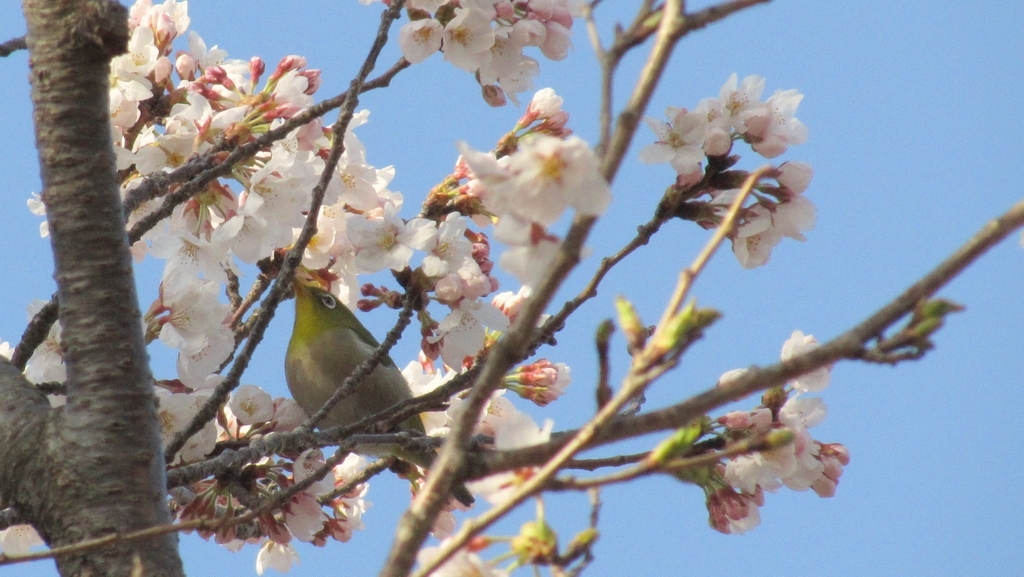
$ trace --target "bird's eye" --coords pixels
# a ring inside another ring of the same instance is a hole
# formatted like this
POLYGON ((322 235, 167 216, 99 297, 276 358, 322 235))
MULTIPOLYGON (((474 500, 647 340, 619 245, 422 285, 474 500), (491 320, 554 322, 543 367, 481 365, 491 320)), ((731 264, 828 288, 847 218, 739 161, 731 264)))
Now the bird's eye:
POLYGON ((330 309, 334 309, 337 305, 337 301, 333 295, 325 294, 320 297, 321 302, 326 308, 330 309))

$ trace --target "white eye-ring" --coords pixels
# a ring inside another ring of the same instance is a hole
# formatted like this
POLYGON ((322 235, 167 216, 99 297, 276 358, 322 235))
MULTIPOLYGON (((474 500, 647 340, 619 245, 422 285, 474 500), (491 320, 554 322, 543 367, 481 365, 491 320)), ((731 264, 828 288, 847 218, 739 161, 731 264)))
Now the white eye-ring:
POLYGON ((327 294, 323 294, 320 298, 321 302, 326 308, 330 309, 334 309, 337 305, 337 301, 333 295, 327 294))

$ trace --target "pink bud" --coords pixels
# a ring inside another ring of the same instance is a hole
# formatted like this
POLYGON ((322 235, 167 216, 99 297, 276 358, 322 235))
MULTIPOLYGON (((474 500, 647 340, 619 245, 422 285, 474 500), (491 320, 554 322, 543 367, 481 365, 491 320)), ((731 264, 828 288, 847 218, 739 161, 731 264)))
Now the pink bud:
POLYGON ((514 15, 514 8, 512 3, 508 0, 501 0, 493 5, 496 12, 496 17, 506 20, 510 20, 514 15))
POLYGON ((709 156, 723 156, 728 154, 731 149, 732 141, 730 134, 722 128, 717 127, 711 129, 707 134, 703 146, 705 153, 709 156))
POLYGON ((801 194, 806 190, 813 176, 813 168, 807 163, 795 161, 788 161, 779 166, 778 173, 776 180, 782 186, 787 188, 795 194, 801 194))
POLYGON ((189 54, 184 52, 180 52, 175 62, 175 69, 180 78, 190 81, 195 80, 195 74, 197 65, 195 59, 189 54))
POLYGON ((259 57, 252 57, 249 64, 250 77, 253 86, 257 85, 261 76, 265 71, 266 65, 264 60, 259 57))
POLYGON ((163 84, 169 77, 173 67, 170 61, 167 57, 161 56, 156 62, 153 71, 155 84, 163 84))
POLYGON ((746 411, 732 411, 723 416, 718 418, 717 421, 729 429, 735 430, 742 429, 747 429, 751 424, 750 413, 746 411))
POLYGON ((507 103, 506 95, 501 88, 495 85, 481 86, 482 96, 486 103, 493 107, 498 107, 505 106, 507 103))

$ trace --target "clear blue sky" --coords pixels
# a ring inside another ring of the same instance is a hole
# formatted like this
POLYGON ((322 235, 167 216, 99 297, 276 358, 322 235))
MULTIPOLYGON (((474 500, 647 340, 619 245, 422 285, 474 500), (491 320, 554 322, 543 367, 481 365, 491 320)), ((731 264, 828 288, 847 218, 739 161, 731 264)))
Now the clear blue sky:
MULTIPOLYGON (((889 1, 851 3, 781 0, 729 19, 682 41, 649 113, 659 116, 666 105, 690 107, 716 93, 730 73, 764 75, 770 91, 795 87, 806 95, 797 115, 810 128, 810 140, 780 158, 809 161, 817 173, 807 194, 819 208, 818 223, 805 244, 785 241, 765 268, 745 272, 727 252, 719 256, 696 287, 695 297, 726 315, 689 354, 680 370, 658 383, 649 395, 649 408, 664 406, 711 385, 725 369, 776 361, 781 344, 795 328, 825 340, 842 332, 897 294, 1019 197, 1024 119, 1024 4, 997 0, 962 3, 889 1)), ((853 456, 834 499, 784 491, 768 497, 759 528, 744 536, 721 536, 708 528, 700 490, 661 477, 607 490, 592 576, 708 574, 791 576, 1016 575, 1024 564, 1024 509, 1020 407, 1024 405, 1024 342, 1021 337, 1024 254, 1015 237, 997 248, 940 294, 968 306, 937 337, 937 348, 924 360, 895 368, 840 364, 823 396, 831 413, 814 437, 846 444, 853 456)), ((371 122, 358 131, 375 166, 396 165, 394 186, 413 204, 451 167, 460 138, 486 150, 523 109, 490 109, 479 98, 472 77, 435 57, 401 74, 390 89, 365 96, 371 122)), ((237 59, 260 55, 271 65, 286 54, 299 54, 324 71, 321 97, 342 91, 365 52, 381 8, 346 0, 293 3, 253 1, 192 2, 190 27, 237 59)), ((0 340, 16 341, 25 325, 24 305, 53 292, 48 241, 37 237, 39 219, 26 210, 25 199, 39 188, 28 98, 26 53, 0 60, 0 100, 6 124, 0 152, 4 159, 0 244, 6 250, 0 282, 0 340)), ((611 297, 625 293, 649 320, 657 317, 680 268, 687 264, 709 233, 682 222, 669 224, 641 256, 610 274, 599 298, 585 307, 546 357, 572 364, 575 380, 567 396, 544 411, 522 407, 540 418, 552 416, 558 429, 576 427, 591 413, 595 358, 591 344, 596 323, 612 314, 611 297)), ((299 548, 303 559, 292 575, 368 575, 377 572, 408 494, 397 481, 374 482, 365 529, 348 544, 299 548)), ((653 137, 643 130, 613 188, 614 202, 589 243, 594 253, 561 297, 572 295, 598 260, 626 242, 673 176, 667 166, 641 166, 635 153, 653 137)), ((560 64, 542 60, 537 87, 551 86, 563 96, 577 134, 594 142, 598 87, 595 60, 579 26, 572 54, 560 64)), ((183 550, 190 576, 254 575, 255 547, 233 554, 194 536, 183 536, 183 550)), ((254 382, 279 395, 286 394, 281 365, 292 314, 285 306, 244 382, 254 382)), ((575 495, 551 498, 552 520, 566 541, 587 523, 583 497, 575 495)), ((0 4, 0 40, 24 34, 24 25, 15 3, 0 4)), ((597 13, 606 35, 614 19, 626 20, 625 2, 609 3, 597 13)), ((0 575, 53 575, 51 563, 0 569, 0 575)), ((155 297, 155 267, 142 268, 140 293, 155 297)), ((631 59, 619 79, 620 96, 636 76, 637 59, 631 59)), ((172 374, 172 363, 153 347, 157 376, 172 374)), ((379 335, 391 319, 377 312, 367 322, 379 335)), ((749 153, 740 166, 754 169, 761 163, 749 153)), ((524 517, 494 532, 512 534, 524 517)), ((396 358, 411 359, 412 344, 407 342, 396 358)), ((398 58, 393 47, 382 62, 398 58)))

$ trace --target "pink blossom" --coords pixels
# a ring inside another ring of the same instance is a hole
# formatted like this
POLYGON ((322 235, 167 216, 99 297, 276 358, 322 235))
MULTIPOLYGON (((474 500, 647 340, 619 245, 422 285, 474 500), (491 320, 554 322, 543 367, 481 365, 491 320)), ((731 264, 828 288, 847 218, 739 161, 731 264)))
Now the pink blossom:
POLYGON ((567 55, 570 48, 572 48, 571 35, 571 30, 558 22, 550 21, 544 24, 546 31, 545 39, 540 46, 542 53, 548 58, 556 61, 563 60, 567 55))
POLYGON ((477 301, 463 300, 441 322, 428 341, 433 343, 442 342, 441 355, 446 365, 456 370, 461 369, 466 358, 475 356, 483 347, 485 339, 485 325, 495 330, 504 331, 508 326, 508 319, 492 305, 477 301))
POLYGON ((231 393, 227 406, 242 425, 251 425, 270 421, 274 415, 274 405, 271 396, 256 385, 241 385, 231 393))
POLYGON ((295 429, 309 417, 294 400, 289 398, 278 398, 274 400, 274 413, 272 419, 276 424, 274 431, 287 432, 295 429))
POLYGON ((748 130, 745 122, 750 116, 760 114, 765 106, 759 101, 765 86, 765 79, 757 75, 746 76, 742 82, 738 84, 738 75, 733 73, 720 90, 719 99, 723 113, 722 121, 738 133, 743 134, 748 130))
POLYGON ((7 528, 0 531, 0 550, 4 555, 15 556, 28 554, 32 547, 44 545, 43 541, 36 531, 31 525, 25 524, 20 524, 16 525, 12 525, 7 528))
POLYGON ((404 57, 411 63, 415 64, 423 61, 431 55, 441 49, 444 29, 440 22, 434 19, 430 18, 409 22, 401 28, 399 35, 399 46, 404 57))
MULTIPOLYGON (((794 389, 801 392, 818 392, 823 390, 829 385, 831 365, 814 370, 790 382, 794 389)), ((814 349, 820 345, 813 335, 805 335, 797 329, 784 344, 781 353, 781 359, 784 361, 814 349)))
MULTIPOLYGON (((60 323, 53 323, 48 330, 45 340, 37 347, 28 361, 24 373, 26 379, 33 383, 54 382, 64 382, 67 377, 66 367, 64 363, 64 353, 61 338, 62 331, 60 323)), ((46 303, 41 300, 35 300, 27 307, 28 317, 30 321, 46 303)))
MULTIPOLYGON (((459 550, 453 556, 432 573, 435 577, 464 577, 468 576, 481 577, 507 577, 508 573, 495 567, 492 563, 484 561, 474 553, 469 552, 464 548, 459 550)), ((422 565, 430 562, 437 557, 439 552, 446 542, 442 541, 441 546, 424 548, 417 555, 418 562, 422 565)))
POLYGON ((444 58, 456 66, 470 72, 474 72, 481 66, 487 63, 491 57, 490 50, 496 40, 490 24, 491 20, 486 13, 480 10, 471 8, 458 8, 454 19, 450 21, 444 29, 442 50, 444 54, 444 58))
POLYGON ((725 487, 708 493, 706 503, 709 513, 709 523, 711 527, 720 532, 727 534, 742 534, 754 528, 760 524, 759 505, 763 503, 763 495, 760 500, 754 495, 743 493, 738 493, 730 487, 725 487))
POLYGON ((739 236, 733 240, 732 245, 734 254, 743 268, 750 269, 762 266, 769 261, 772 249, 780 243, 783 237, 779 231, 773 228, 768 228, 761 232, 745 236, 739 236))
POLYGON ((263 575, 267 568, 271 568, 282 573, 288 572, 293 564, 299 562, 299 555, 292 545, 288 544, 281 544, 277 543, 272 540, 267 540, 260 549, 257 555, 256 564, 256 570, 259 575, 263 575))
POLYGON ((389 202, 385 205, 382 216, 375 218, 368 218, 358 215, 348 215, 347 230, 353 246, 356 250, 356 265, 365 272, 374 272, 387 268, 394 270, 401 270, 407 266, 414 250, 424 250, 433 244, 436 238, 437 231, 434 223, 425 219, 415 218, 406 223, 398 216, 396 206, 389 202))
POLYGON ((776 178, 777 182, 793 194, 802 194, 808 187, 813 175, 813 168, 807 163, 795 161, 788 161, 779 166, 776 178))
POLYGON ((698 170, 705 157, 703 147, 707 126, 706 118, 698 113, 689 113, 685 108, 668 107, 665 114, 671 122, 667 123, 651 118, 643 119, 656 134, 658 141, 643 148, 640 153, 640 160, 646 164, 669 162, 673 169, 682 174, 688 174, 698 170))
POLYGON ((808 398, 801 398, 799 394, 789 398, 779 411, 779 422, 793 428, 812 428, 823 422, 827 414, 827 408, 822 399, 814 397, 808 398))
POLYGON ((597 156, 583 140, 574 136, 564 140, 544 135, 537 135, 521 145, 519 149, 509 160, 509 170, 513 173, 512 188, 506 194, 515 194, 515 199, 510 198, 505 201, 515 206, 515 213, 534 222, 549 226, 558 220, 567 205, 583 215, 599 215, 604 212, 611 200, 610 190, 607 183, 600 174, 597 156))
POLYGON ((804 95, 793 89, 784 91, 778 91, 769 98, 761 112, 745 120, 748 129, 745 137, 754 150, 766 158, 774 158, 785 152, 789 146, 804 143, 807 138, 807 128, 802 122, 793 116, 804 95))
POLYGON ((286 526, 295 538, 304 542, 312 542, 314 537, 323 527, 328 518, 314 495, 308 492, 301 492, 293 498, 284 508, 284 517, 286 526))
POLYGON ((169 347, 178 349, 184 354, 191 355, 203 349, 209 342, 209 333, 220 328, 230 313, 230 307, 219 302, 220 285, 215 282, 191 277, 179 272, 167 278, 161 284, 160 299, 147 315, 147 320, 158 327, 160 340, 169 347), (155 318, 154 313, 162 315, 155 318))
POLYGON ((516 294, 508 291, 500 293, 494 296, 492 300, 492 304, 502 311, 508 317, 510 322, 514 321, 523 304, 530 295, 532 291, 527 286, 523 286, 516 294))
MULTIPOLYGON (((165 446, 173 439, 174 435, 185 428, 198 412, 208 397, 209 393, 184 393, 172 394, 157 387, 159 401, 158 418, 161 425, 161 437, 165 446)), ((217 437, 216 425, 212 421, 206 423, 201 431, 190 438, 175 459, 174 464, 193 462, 200 460, 210 453, 215 448, 217 437)))
MULTIPOLYGON (((497 450, 507 450, 540 444, 549 441, 554 422, 548 418, 542 426, 538 426, 530 416, 517 410, 506 399, 505 403, 499 403, 495 406, 502 406, 500 419, 493 419, 495 444, 497 450)), ((531 477, 535 468, 529 467, 514 471, 496 474, 469 484, 470 489, 475 493, 481 494, 489 503, 498 504, 510 498, 518 487, 531 477)), ((493 404, 496 399, 491 399, 493 404)))

